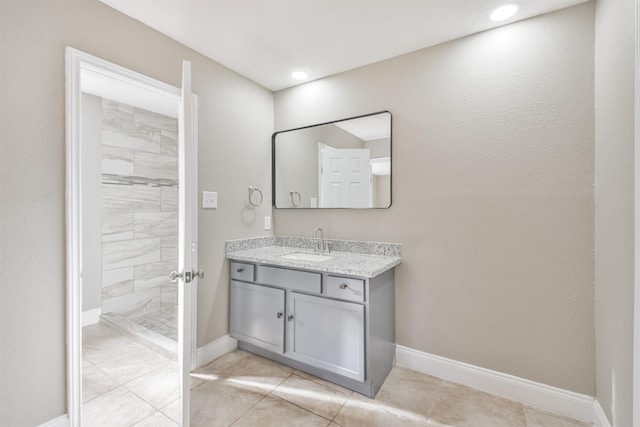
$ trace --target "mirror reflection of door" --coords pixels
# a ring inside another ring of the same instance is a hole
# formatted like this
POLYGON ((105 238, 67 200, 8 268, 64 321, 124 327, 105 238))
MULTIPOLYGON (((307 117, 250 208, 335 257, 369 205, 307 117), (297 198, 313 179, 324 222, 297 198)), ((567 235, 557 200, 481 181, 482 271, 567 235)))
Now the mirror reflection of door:
POLYGON ((371 178, 370 149, 337 149, 325 144, 319 143, 318 146, 320 163, 319 184, 319 191, 320 207, 329 208, 364 208, 371 207, 371 178))
POLYGON ((388 208, 391 204, 391 114, 385 111, 358 117, 278 132, 273 135, 273 184, 274 204, 276 208, 388 208), (321 151, 318 147, 319 142, 327 147, 324 160, 321 151))

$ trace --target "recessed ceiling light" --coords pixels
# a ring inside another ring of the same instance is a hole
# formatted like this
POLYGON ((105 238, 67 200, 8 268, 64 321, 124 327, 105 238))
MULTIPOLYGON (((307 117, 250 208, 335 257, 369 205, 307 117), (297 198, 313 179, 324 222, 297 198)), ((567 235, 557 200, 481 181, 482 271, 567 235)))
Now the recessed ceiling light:
POLYGON ((515 3, 509 3, 511 4, 506 4, 495 9, 490 15, 490 19, 496 22, 503 21, 510 18, 516 14, 519 8, 519 5, 515 3))
POLYGON ((294 71, 293 73, 292 71, 291 77, 296 80, 305 80, 308 78, 308 74, 306 72, 302 71, 294 71))

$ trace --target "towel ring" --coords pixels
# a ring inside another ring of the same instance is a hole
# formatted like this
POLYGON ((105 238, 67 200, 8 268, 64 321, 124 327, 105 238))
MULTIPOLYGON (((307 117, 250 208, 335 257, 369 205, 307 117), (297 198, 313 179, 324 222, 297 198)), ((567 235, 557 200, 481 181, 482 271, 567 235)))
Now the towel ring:
POLYGON ((301 200, 301 196, 299 192, 291 190, 288 192, 290 192, 291 202, 292 206, 296 207, 300 204, 301 200), (297 196, 297 201, 295 201, 296 197, 294 196, 297 196))
POLYGON ((260 189, 249 186, 248 190, 248 194, 249 202, 252 206, 256 206, 256 207, 261 205, 263 201, 263 195, 260 189), (255 199, 253 196, 256 192, 259 197, 259 201, 255 202, 254 199, 255 199))

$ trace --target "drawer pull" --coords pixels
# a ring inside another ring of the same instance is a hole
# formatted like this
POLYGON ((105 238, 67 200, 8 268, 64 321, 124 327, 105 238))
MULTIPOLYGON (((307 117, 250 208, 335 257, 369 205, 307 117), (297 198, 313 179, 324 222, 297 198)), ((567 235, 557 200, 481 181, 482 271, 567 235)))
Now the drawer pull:
POLYGON ((244 270, 244 268, 237 268, 236 272, 237 271, 239 273, 243 272, 244 270))
POLYGON ((287 318, 288 321, 292 321, 294 317, 293 315, 289 315, 287 318))
POLYGON ((343 283, 339 285, 339 288, 342 289, 347 289, 348 287, 349 286, 345 283, 343 283))
POLYGON ((282 312, 277 312, 277 317, 278 319, 282 318, 283 314, 282 312))

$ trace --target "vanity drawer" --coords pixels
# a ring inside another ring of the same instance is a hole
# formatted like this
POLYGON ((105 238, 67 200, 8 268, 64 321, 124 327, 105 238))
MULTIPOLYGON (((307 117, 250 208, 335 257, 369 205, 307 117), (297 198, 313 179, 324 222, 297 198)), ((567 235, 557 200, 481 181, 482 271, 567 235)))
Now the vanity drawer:
POLYGON ((329 297, 357 302, 364 302, 364 280, 360 279, 347 278, 334 276, 328 276, 325 295, 329 297))
POLYGON ((235 262, 230 262, 230 275, 232 279, 254 282, 254 265, 252 264, 243 263, 235 262))
POLYGON ((286 269, 285 268, 273 267, 261 265, 257 267, 257 274, 256 281, 262 284, 277 286, 300 291, 320 294, 322 277, 321 273, 286 269))

